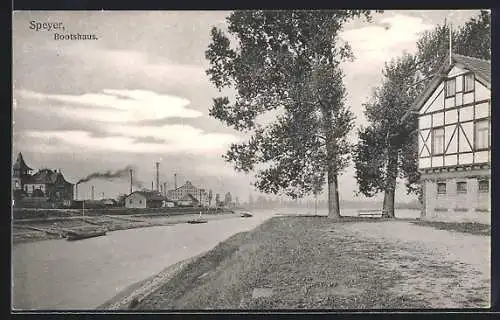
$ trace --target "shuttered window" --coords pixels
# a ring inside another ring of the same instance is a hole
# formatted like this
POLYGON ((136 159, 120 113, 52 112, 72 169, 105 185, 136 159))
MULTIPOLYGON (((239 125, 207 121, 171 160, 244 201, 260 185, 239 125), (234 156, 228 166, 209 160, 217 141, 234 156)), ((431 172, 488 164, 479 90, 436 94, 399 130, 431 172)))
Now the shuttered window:
POLYGON ((467 183, 465 182, 457 182, 457 193, 467 193, 467 183))
POLYGON ((479 192, 481 193, 485 193, 489 192, 489 181, 487 180, 480 180, 478 183, 479 188, 479 192))
POLYGON ((437 183, 437 193, 440 194, 446 194, 446 183, 437 183))

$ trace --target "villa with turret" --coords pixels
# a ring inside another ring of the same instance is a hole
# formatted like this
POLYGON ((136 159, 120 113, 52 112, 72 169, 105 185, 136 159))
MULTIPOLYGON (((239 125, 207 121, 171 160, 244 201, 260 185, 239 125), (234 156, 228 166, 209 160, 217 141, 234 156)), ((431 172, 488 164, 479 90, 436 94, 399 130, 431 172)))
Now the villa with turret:
POLYGON ((26 200, 36 200, 46 202, 68 204, 73 198, 73 191, 74 185, 66 180, 60 170, 54 170, 45 168, 33 173, 33 169, 27 165, 20 152, 13 167, 12 177, 13 197, 16 202, 23 199, 26 200))

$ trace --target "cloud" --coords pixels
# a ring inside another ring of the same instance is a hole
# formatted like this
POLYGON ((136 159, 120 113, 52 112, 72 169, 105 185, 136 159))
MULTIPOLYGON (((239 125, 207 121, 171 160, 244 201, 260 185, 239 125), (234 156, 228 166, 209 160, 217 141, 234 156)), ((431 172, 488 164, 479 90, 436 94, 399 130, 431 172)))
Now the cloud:
MULTIPOLYGON (((417 40, 422 32, 433 28, 433 25, 428 24, 421 18, 401 14, 398 14, 381 19, 379 24, 370 24, 361 28, 346 30, 341 35, 342 39, 349 42, 356 56, 356 61, 376 62, 380 63, 386 61, 395 56, 399 55, 405 50, 409 51, 415 49, 417 40)), ((359 67, 369 67, 374 64, 363 64, 359 63, 359 67)))
MULTIPOLYGON (((105 89, 98 93, 87 93, 80 95, 52 94, 48 94, 24 90, 17 90, 17 94, 21 97, 27 99, 32 99, 44 102, 58 102, 50 107, 57 108, 59 113, 70 118, 84 120, 88 120, 112 123, 123 123, 127 122, 131 123, 146 120, 171 117, 184 118, 194 118, 203 116, 202 112, 186 108, 191 103, 187 99, 165 94, 158 94, 154 92, 143 90, 119 90, 105 89)), ((22 107, 37 107, 37 104, 27 104, 22 107)))
POLYGON ((229 144, 238 140, 236 136, 228 134, 208 133, 194 127, 181 125, 167 125, 160 127, 155 127, 120 125, 110 125, 104 128, 108 135, 95 136, 86 131, 78 130, 56 131, 43 131, 29 130, 24 132, 22 136, 35 141, 31 144, 40 152, 90 152, 101 151, 135 153, 176 153, 189 152, 194 153, 221 152, 227 148, 229 144))
POLYGON ((367 24, 364 26, 343 31, 341 35, 342 40, 347 41, 351 46, 356 59, 352 62, 343 63, 343 69, 346 75, 344 80, 348 93, 348 100, 351 107, 357 118, 356 122, 359 124, 365 124, 366 120, 364 116, 362 104, 369 99, 375 87, 381 83, 384 63, 399 56, 404 52, 413 52, 416 48, 416 44, 422 32, 433 28, 434 26, 425 22, 421 17, 417 17, 401 13, 389 13, 390 15, 382 18, 375 22, 367 24))

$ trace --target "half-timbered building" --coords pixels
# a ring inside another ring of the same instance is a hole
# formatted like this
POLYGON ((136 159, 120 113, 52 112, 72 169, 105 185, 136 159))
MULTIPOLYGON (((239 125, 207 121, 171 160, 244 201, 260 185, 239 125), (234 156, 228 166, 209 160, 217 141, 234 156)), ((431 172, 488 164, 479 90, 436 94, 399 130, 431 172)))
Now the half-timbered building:
POLYGON ((454 54, 416 101, 415 108, 418 113, 418 166, 421 176, 424 203, 422 217, 447 217, 468 216, 472 218, 483 215, 489 217, 490 208, 491 120, 491 65, 490 61, 454 54))

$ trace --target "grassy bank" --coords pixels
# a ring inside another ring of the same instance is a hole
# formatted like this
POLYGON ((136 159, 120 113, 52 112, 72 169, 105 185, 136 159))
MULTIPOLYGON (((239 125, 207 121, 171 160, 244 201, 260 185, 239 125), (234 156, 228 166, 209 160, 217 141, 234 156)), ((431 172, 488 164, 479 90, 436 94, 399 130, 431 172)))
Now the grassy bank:
POLYGON ((136 309, 273 309, 299 308, 320 309, 394 308, 427 307, 426 302, 411 294, 403 295, 394 293, 389 290, 402 276, 397 272, 389 272, 377 263, 377 258, 394 248, 380 246, 373 243, 360 241, 337 231, 339 224, 352 222, 358 219, 346 219, 342 222, 333 222, 325 217, 281 217, 274 218, 250 232, 235 235, 192 263, 188 264, 184 270, 138 304, 136 309))
POLYGON ((465 233, 477 235, 483 235, 487 236, 491 235, 491 227, 490 225, 472 222, 452 222, 432 221, 420 220, 411 222, 417 225, 426 226, 435 228, 441 230, 445 230, 465 233))
MULTIPOLYGON (((489 280, 463 281, 465 274, 475 274, 466 263, 443 259, 442 253, 431 249, 422 250, 425 243, 405 243, 399 240, 389 241, 361 236, 352 230, 359 224, 370 230, 384 229, 389 235, 403 224, 418 234, 440 231, 426 227, 418 227, 406 221, 390 221, 348 218, 333 222, 325 217, 275 217, 250 232, 237 234, 187 265, 177 274, 140 301, 132 309, 140 310, 205 309, 392 309, 451 307, 483 307, 488 304, 489 280)), ((449 243, 454 243, 453 236, 442 230, 449 243)))

